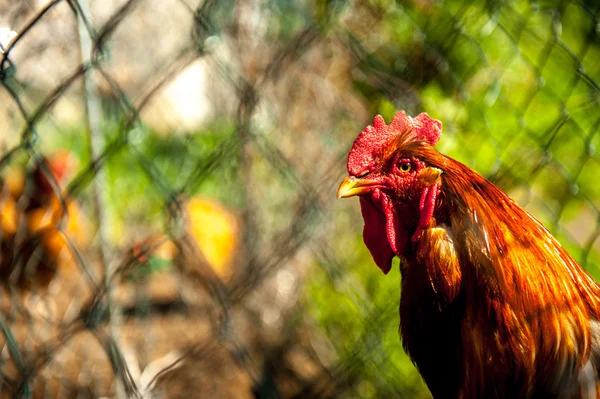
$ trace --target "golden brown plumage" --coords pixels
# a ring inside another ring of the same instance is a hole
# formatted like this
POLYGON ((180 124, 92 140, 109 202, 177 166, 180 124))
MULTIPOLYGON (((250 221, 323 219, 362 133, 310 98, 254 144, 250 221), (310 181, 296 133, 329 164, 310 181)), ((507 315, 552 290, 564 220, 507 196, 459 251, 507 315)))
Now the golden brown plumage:
POLYGON ((27 290, 32 288, 43 291, 49 285, 59 268, 64 272, 76 267, 74 258, 67 240, 67 235, 76 243, 82 244, 87 242, 87 230, 79 208, 75 202, 67 198, 58 199, 53 187, 61 189, 72 160, 72 155, 65 151, 59 151, 46 158, 42 158, 28 174, 17 168, 8 169, 3 178, 2 191, 0 198, 1 214, 0 255, 0 278, 5 285, 27 290), (48 179, 49 173, 53 182, 48 179))
POLYGON ((468 167, 436 151, 433 147, 441 136, 441 124, 422 114, 413 119, 400 112, 388 126, 379 115, 375 118, 374 127, 367 127, 356 141, 349 155, 348 168, 350 175, 340 186, 338 197, 359 195, 365 223, 364 239, 377 264, 387 274, 394 255, 401 258, 402 287, 400 306, 401 333, 404 347, 415 363, 435 398, 600 398, 598 379, 600 368, 600 288, 560 245, 544 226, 497 187, 468 167))

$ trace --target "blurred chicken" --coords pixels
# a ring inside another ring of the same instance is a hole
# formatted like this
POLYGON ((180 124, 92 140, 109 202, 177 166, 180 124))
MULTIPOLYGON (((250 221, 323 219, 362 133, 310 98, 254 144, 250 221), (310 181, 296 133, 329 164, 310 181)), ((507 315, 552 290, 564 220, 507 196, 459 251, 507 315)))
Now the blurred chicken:
POLYGON ((88 240, 81 213, 76 203, 70 199, 57 196, 55 189, 60 190, 64 189, 64 184, 74 166, 73 156, 68 151, 59 151, 46 158, 42 158, 29 172, 12 166, 7 170, 1 182, 2 188, 0 195, 0 228, 0 278, 4 284, 28 290, 33 287, 44 292, 60 268, 66 271, 76 263, 67 241, 67 236, 73 239, 74 243, 84 245, 88 240))
POLYGON ((196 196, 183 203, 183 216, 185 228, 185 233, 176 240, 172 240, 163 234, 153 234, 146 238, 135 243, 129 253, 129 258, 146 265, 146 270, 151 272, 160 269, 162 264, 175 261, 181 267, 186 268, 193 267, 191 263, 207 266, 210 270, 204 270, 202 274, 210 273, 215 275, 223 282, 227 282, 232 276, 234 271, 233 262, 238 245, 239 222, 237 216, 216 201, 202 197, 196 196))

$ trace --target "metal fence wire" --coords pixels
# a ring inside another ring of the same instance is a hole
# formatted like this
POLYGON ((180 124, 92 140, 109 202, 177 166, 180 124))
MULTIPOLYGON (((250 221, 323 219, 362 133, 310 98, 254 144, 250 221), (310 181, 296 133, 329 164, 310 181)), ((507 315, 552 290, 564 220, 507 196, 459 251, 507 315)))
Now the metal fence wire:
POLYGON ((307 0, 107 0, 0 0, 0 348, 0 397, 71 398, 103 397, 130 398, 334 398, 429 397, 428 391, 400 345, 398 334, 399 271, 396 263, 390 275, 383 276, 362 244, 362 221, 357 201, 335 201, 335 189, 346 174, 346 155, 357 134, 380 112, 388 122, 398 108, 412 115, 425 111, 445 125, 438 149, 484 174, 545 223, 569 251, 595 278, 600 277, 600 185, 600 158, 596 150, 600 137, 600 6, 596 0, 565 1, 307 0))

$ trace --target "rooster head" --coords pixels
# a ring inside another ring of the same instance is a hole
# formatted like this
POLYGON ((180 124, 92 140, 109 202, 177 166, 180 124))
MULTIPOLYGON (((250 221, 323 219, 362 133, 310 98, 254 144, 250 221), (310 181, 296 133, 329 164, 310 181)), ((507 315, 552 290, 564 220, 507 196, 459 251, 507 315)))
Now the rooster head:
POLYGON ((360 195, 361 212, 365 223, 363 233, 364 241, 378 267, 386 274, 390 271, 393 257, 404 254, 411 242, 417 241, 421 232, 429 223, 434 211, 436 199, 440 189, 440 176, 442 171, 425 163, 421 158, 414 156, 411 150, 421 147, 433 147, 441 137, 442 126, 440 121, 432 119, 424 112, 413 119, 403 111, 398 111, 388 126, 381 115, 376 115, 372 126, 368 126, 359 134, 349 153, 347 165, 349 175, 340 185, 337 194, 338 198, 345 198, 360 195))

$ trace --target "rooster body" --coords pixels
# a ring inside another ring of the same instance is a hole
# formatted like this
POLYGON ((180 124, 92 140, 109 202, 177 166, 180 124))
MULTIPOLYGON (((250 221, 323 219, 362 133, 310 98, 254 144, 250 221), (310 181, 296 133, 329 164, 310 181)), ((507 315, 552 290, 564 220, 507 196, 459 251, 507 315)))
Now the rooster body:
POLYGON ((386 273, 390 270, 393 256, 401 257, 402 289, 400 303, 400 329, 405 350, 413 360, 435 398, 600 398, 600 331, 599 314, 600 288, 560 245, 544 226, 497 187, 470 168, 436 151, 433 147, 441 136, 441 123, 422 114, 412 119, 400 111, 388 126, 379 115, 359 136, 349 154, 348 165, 349 176, 340 186, 338 197, 359 195, 365 225, 363 234, 365 242, 378 266, 386 273))

